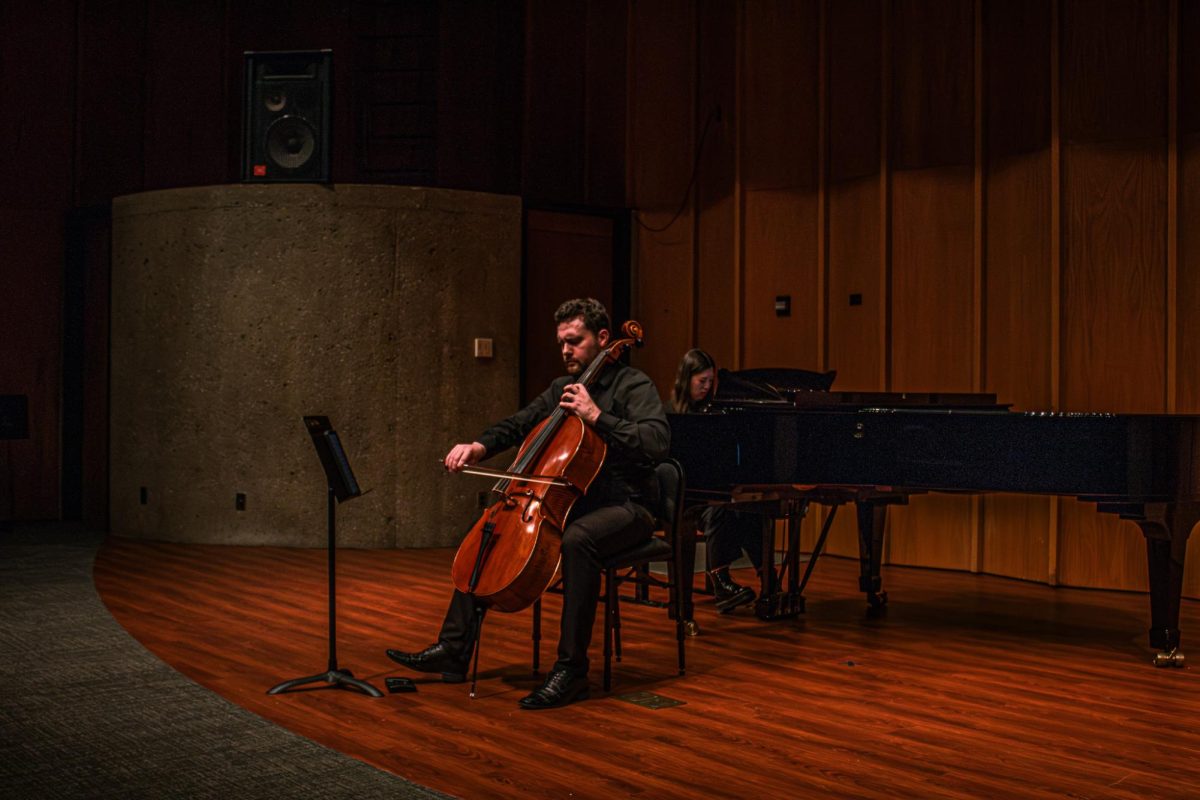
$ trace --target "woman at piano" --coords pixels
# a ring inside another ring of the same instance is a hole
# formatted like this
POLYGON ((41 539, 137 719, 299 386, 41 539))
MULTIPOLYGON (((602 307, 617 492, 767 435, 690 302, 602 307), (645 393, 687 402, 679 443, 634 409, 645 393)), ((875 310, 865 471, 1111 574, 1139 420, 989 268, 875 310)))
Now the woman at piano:
MULTIPOLYGON (((723 614, 754 601, 755 593, 751 588, 737 584, 730 575, 730 566, 745 552, 757 571, 761 570, 762 551, 761 536, 761 521, 751 515, 720 506, 708 506, 700 515, 698 527, 706 538, 707 572, 713 587, 715 603, 719 612, 723 614)), ((703 413, 715 395, 717 387, 717 366, 711 355, 700 349, 691 349, 682 358, 678 367, 670 404, 674 413, 703 413)))

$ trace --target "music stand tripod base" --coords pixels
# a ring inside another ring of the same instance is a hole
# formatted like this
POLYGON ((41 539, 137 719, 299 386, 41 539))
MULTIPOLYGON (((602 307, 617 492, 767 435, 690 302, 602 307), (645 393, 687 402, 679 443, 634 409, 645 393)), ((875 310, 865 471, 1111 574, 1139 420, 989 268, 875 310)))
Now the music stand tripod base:
POLYGON ((269 689, 267 693, 273 695, 287 692, 301 686, 316 683, 324 683, 328 686, 316 688, 355 688, 372 697, 383 697, 383 693, 365 681, 354 678, 351 671, 332 669, 326 673, 284 681, 269 689))
POLYGON ((307 684, 322 683, 334 688, 354 688, 372 697, 383 697, 383 693, 365 681, 354 678, 350 671, 338 668, 336 643, 336 504, 362 494, 337 436, 330 425, 327 416, 305 416, 304 420, 326 474, 328 487, 327 494, 328 653, 328 667, 325 673, 288 680, 273 686, 267 693, 274 696, 307 684))

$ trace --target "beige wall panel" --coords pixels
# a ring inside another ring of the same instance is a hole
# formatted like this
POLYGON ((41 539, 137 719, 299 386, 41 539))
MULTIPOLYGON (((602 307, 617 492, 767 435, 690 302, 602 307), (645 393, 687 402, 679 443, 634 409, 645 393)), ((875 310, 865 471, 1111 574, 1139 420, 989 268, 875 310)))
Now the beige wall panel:
POLYGON ((1097 513, 1094 505, 1063 497, 1060 507, 1061 532, 1059 550, 1059 581, 1061 585, 1144 591, 1148 589, 1148 572, 1145 539, 1140 530, 1133 522, 1121 520, 1113 515, 1097 513))
POLYGON ((1165 409, 1165 386, 1166 162, 1162 142, 1131 145, 1075 145, 1064 148, 1063 279, 1062 408, 1068 411, 1088 411, 1162 413, 1165 409))
MULTIPOLYGON (((1200 414, 1200 138, 1192 137, 1181 142, 1179 224, 1180 239, 1176 297, 1177 341, 1176 365, 1177 377, 1176 411, 1180 413, 1200 414)), ((1193 531, 1185 571, 1184 594, 1191 597, 1200 598, 1200 528, 1193 531)), ((1193 57, 1200 61, 1200 53, 1193 52, 1193 57)), ((1191 102, 1198 102, 1193 96, 1191 102)))
MULTIPOLYGON (((576 297, 593 297, 605 304, 611 315, 614 310, 612 293, 613 223, 612 218, 529 209, 526 213, 524 245, 524 280, 522 340, 525 344, 522 400, 528 402, 545 390, 551 381, 563 374, 561 351, 554 343, 553 314, 564 300, 576 297)), ((612 325, 620 326, 624 319, 612 319, 612 325)))
MULTIPOLYGON (((838 508, 834 522, 826 541, 824 553, 833 556, 858 558, 858 543, 855 508, 853 504, 844 504, 838 508)), ((811 552, 817 542, 823 523, 833 508, 817 505, 813 505, 802 526, 801 535, 801 552, 811 552)))
POLYGON ((832 184, 860 177, 878 176, 881 156, 882 117, 881 22, 882 4, 875 0, 840 0, 827 4, 828 102, 828 136, 829 178, 832 184))
POLYGON ((1200 4, 1192 0, 1183 0, 1179 3, 1178 38, 1178 88, 1179 92, 1178 107, 1178 114, 1181 136, 1195 142, 1195 136, 1200 133, 1200 47, 1196 46, 1200 38, 1200 4))
POLYGON ((880 384, 882 354, 880 348, 883 313, 881 307, 887 300, 881 295, 880 232, 880 187, 878 178, 866 178, 830 186, 828 240, 829 265, 828 284, 828 367, 839 372, 833 388, 844 390, 877 391, 883 388, 880 384), (857 306, 851 303, 851 295, 857 295, 861 302, 857 306))
POLYGON ((243 185, 154 191, 115 199, 113 213, 111 392, 111 523, 113 532, 131 537, 227 544, 325 546, 325 479, 300 417, 325 413, 338 431, 364 494, 338 512, 338 544, 353 547, 453 546, 477 516, 478 483, 447 476, 436 464, 448 448, 516 409, 519 357, 520 200, 514 197, 399 186, 243 185), (472 338, 493 338, 495 358, 474 359, 472 338), (246 493, 246 510, 234 510, 237 492, 246 493), (148 488, 148 503, 138 502, 142 486, 148 488))
MULTIPOLYGON (((1165 154, 1148 144, 1135 146, 1077 145, 1064 148, 1063 371, 1062 407, 1068 411, 1089 411, 1161 413, 1165 410, 1165 211, 1166 185, 1165 154)), ((1140 532, 1133 524, 1095 514, 1093 508, 1065 502, 1062 507, 1059 558, 1059 580, 1068 585, 1144 589, 1146 581, 1145 547, 1140 532)))
POLYGON ((818 95, 818 3, 813 0, 756 0, 745 5, 744 76, 741 83, 741 180, 746 189, 789 189, 797 187, 815 188, 817 183, 818 95))
MULTIPOLYGON (((893 391, 971 391, 973 355, 972 174, 969 168, 952 167, 895 173, 893 179, 892 346, 893 391)), ((891 514, 888 553, 892 563, 964 569, 971 567, 972 520, 969 498, 921 495, 891 514)))
POLYGON ((742 81, 740 177, 744 194, 742 224, 743 282, 741 367, 786 366, 813 369, 820 367, 818 324, 820 303, 817 256, 817 206, 818 18, 816 2, 775 2, 752 2, 745 6, 744 76, 742 81), (776 295, 791 296, 791 317, 777 317, 773 310, 776 295))
POLYGON ((990 494, 982 498, 982 519, 983 529, 980 568, 982 572, 1027 580, 1046 582, 1049 576, 1049 551, 1051 501, 1048 497, 1024 495, 990 494))
MULTIPOLYGON (((813 504, 801 523, 800 540, 800 552, 811 552, 817 541, 824 520, 829 510, 825 507, 813 504)), ((828 553, 829 540, 827 539, 825 552, 828 553)), ((801 577, 803 572, 802 566, 801 577)))
MULTIPOLYGON (((826 552, 833 555, 857 559, 859 555, 856 510, 854 504, 845 504, 840 507, 826 543, 826 552)), ((819 527, 814 537, 819 534, 819 527)))
POLYGON ((738 341, 738 315, 739 281, 736 228, 738 211, 735 187, 737 151, 738 5, 734 0, 719 0, 699 5, 699 21, 698 102, 696 118, 700 136, 704 136, 696 187, 699 210, 696 261, 696 323, 691 344, 706 349, 722 367, 734 367, 738 341))
MULTIPOLYGON (((586 42, 583 91, 585 103, 584 201, 592 205, 610 207, 623 204, 626 191, 626 178, 628 86, 627 82, 629 6, 603 0, 587 0, 585 31, 586 42)), ((443 13, 457 14, 457 8, 443 6, 443 13)), ((508 10, 503 6, 498 6, 497 14, 503 15, 508 10)), ((446 103, 439 98, 439 107, 446 103)))
MULTIPOLYGON (((1062 0, 1060 16, 1061 72, 1061 131, 1064 142, 1134 141, 1165 136, 1168 89, 1168 0, 1062 0)), ((1187 41, 1181 38, 1180 46, 1188 47, 1187 41)))
POLYGON ((965 570, 971 569, 972 542, 974 534, 970 497, 931 494, 913 496, 908 506, 889 506, 886 546, 887 563, 965 570))
POLYGON ((1051 293, 1050 166, 1047 150, 1028 155, 1012 157, 994 166, 988 176, 986 201, 985 282, 985 389, 1019 410, 1046 410, 1052 407, 1051 371, 1053 302, 1051 293))
MULTIPOLYGON (((646 372, 656 383, 664 400, 669 398, 676 368, 681 355, 691 346, 692 312, 693 245, 691 235, 691 214, 685 214, 665 232, 638 231, 636 235, 636 259, 637 263, 633 315, 645 328, 645 346, 631 353, 631 363, 646 372)), ((662 227, 673 214, 663 212, 640 214, 641 221, 650 228, 662 227)))
POLYGON ((1033 154, 1050 149, 1051 95, 1053 84, 1049 65, 1054 46, 1051 34, 1054 4, 1041 0, 1006 0, 983 3, 984 106, 983 110, 986 154, 989 170, 1014 155, 1033 154))
POLYGON ((1195 529, 1189 543, 1190 545, 1186 559, 1184 577, 1183 596, 1200 600, 1200 538, 1195 529))
MULTIPOLYGON (((645 211, 670 212, 659 224, 665 224, 687 196, 688 184, 692 173, 696 133, 694 129, 695 31, 693 4, 684 0, 634 4, 631 9, 629 62, 630 84, 629 204, 645 211)), ((683 225, 688 220, 680 218, 673 225, 683 225)))
POLYGON ((816 255, 816 193, 812 192, 759 190, 745 192, 744 236, 743 367, 796 367, 815 370, 821 366, 818 350, 817 309, 822 300, 813 290, 818 285, 816 255), (791 315, 785 317, 775 316, 774 302, 777 295, 791 295, 791 315))
POLYGON ((629 204, 641 210, 633 233, 635 244, 632 314, 647 327, 647 346, 632 355, 631 361, 650 375, 664 394, 669 392, 678 358, 692 343, 694 319, 693 292, 695 215, 690 202, 681 215, 675 216, 685 198, 692 172, 697 134, 694 129, 695 61, 696 26, 693 2, 676 0, 667 2, 633 4, 630 13, 629 82, 629 204))
MULTIPOLYGON (((712 355, 719 367, 735 369, 739 338, 737 334, 739 289, 738 257, 736 247, 737 202, 731 193, 721 197, 712 197, 701 209, 697 241, 696 278, 696 307, 695 330, 688 345, 702 348, 712 355)), ((681 350, 676 357, 684 355, 681 350)))
POLYGON ((1200 542, 1200 538, 1193 537, 1186 560, 1183 596, 1200 600, 1200 555, 1196 555, 1200 550, 1200 545, 1194 544, 1195 540, 1200 542))
MULTIPOLYGON (((1052 408, 1051 369, 1052 312, 1050 210, 1050 163, 1047 149, 1027 154, 1011 156, 992 165, 986 185, 985 295, 984 388, 1019 410, 1044 410, 1052 408)), ((1028 580, 1047 581, 1049 574, 1050 499, 1043 497, 1012 495, 989 495, 983 499, 981 571, 1028 580)))
POLYGON ((1184 596, 1193 598, 1200 599, 1200 536, 1194 528, 1190 539, 1188 553, 1186 558, 1183 591, 1184 596))
MULTIPOLYGON (((827 248, 828 257, 827 308, 827 366, 838 371, 834 389, 881 390, 885 354, 881 350, 884 305, 889 301, 881 289, 882 252, 880 164, 882 131, 881 4, 872 0, 853 0, 828 4, 828 152, 829 162, 827 248), (851 295, 859 296, 861 305, 851 305, 851 295)), ((834 523, 839 537, 845 518, 834 523)), ((848 541, 857 550, 854 538, 848 541)))
POLYGON ((893 176, 892 293, 893 389, 897 391, 970 391, 972 387, 973 344, 973 216, 972 171, 968 168, 941 168, 897 173, 893 176))
MULTIPOLYGON (((1063 214, 1061 403, 1063 410, 1160 413, 1166 410, 1166 225, 1167 199, 1168 1, 1109 3, 1069 0, 1062 5, 1062 204, 1063 214)), ((1062 506, 1058 575, 1065 584, 1140 589, 1146 586, 1145 541, 1134 524, 1095 514, 1091 507, 1068 500, 1062 506)))
POLYGON ((891 46, 892 94, 890 113, 891 166, 895 169, 904 170, 955 165, 971 165, 974 157, 974 0, 940 0, 936 4, 923 0, 892 0, 889 28, 891 46))
MULTIPOLYGON (((984 197, 983 387, 1017 409, 1050 409, 1053 404, 1053 320, 1056 312, 1052 286, 1051 206, 1053 199, 1050 152, 1051 72, 1051 5, 1040 0, 984 4, 985 136, 987 158, 984 197)), ((1040 582, 1049 581, 1053 507, 1050 497, 996 494, 981 498, 980 570, 984 572, 1040 582)))
POLYGON ((1175 303, 1176 326, 1176 412, 1181 413, 1200 413, 1200 136, 1193 136, 1180 140, 1178 227, 1179 234, 1177 280, 1175 303))
MULTIPOLYGON (((1200 413, 1200 45, 1200 2, 1182 2, 1179 8, 1179 101, 1178 116, 1180 125, 1178 175, 1179 197, 1177 227, 1179 233, 1176 302, 1176 411, 1180 413, 1200 413)), ((1185 569, 1184 595, 1200 599, 1200 532, 1194 531, 1185 569)))

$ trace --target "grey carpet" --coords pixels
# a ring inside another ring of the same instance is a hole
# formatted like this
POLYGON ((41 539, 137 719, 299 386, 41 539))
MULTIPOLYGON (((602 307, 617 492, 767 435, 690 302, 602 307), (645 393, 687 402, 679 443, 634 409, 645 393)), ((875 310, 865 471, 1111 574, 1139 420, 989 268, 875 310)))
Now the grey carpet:
POLYGON ((150 654, 111 617, 94 588, 91 567, 103 537, 58 525, 0 531, 0 793, 9 798, 439 798, 445 796, 326 748, 264 720, 197 685, 150 654))

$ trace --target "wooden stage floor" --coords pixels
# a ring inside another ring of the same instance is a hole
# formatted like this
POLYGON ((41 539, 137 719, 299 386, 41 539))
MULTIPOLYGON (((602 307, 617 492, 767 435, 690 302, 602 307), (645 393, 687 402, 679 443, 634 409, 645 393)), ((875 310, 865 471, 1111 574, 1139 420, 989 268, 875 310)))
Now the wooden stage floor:
MULTIPOLYGON (((593 699, 555 711, 521 712, 515 702, 539 681, 530 674, 530 614, 490 614, 484 628, 479 697, 469 700, 466 688, 414 675, 420 691, 374 699, 350 691, 323 689, 268 697, 265 690, 281 680, 325 671, 327 660, 326 553, 322 550, 168 544, 110 538, 96 559, 96 588, 118 621, 162 660, 216 693, 299 734, 422 784, 464 798, 595 797, 1028 797, 1197 798, 1200 790, 1200 604, 1185 600, 1181 628, 1197 659, 1185 669, 1154 669, 1145 643, 1149 604, 1145 595, 1055 588, 986 576, 892 567, 883 572, 891 603, 884 618, 868 620, 856 584, 857 563, 831 558, 821 561, 808 590, 808 613, 798 620, 763 624, 745 610, 722 618, 699 596, 696 615, 703 633, 687 642, 688 675, 676 676, 672 627, 661 609, 623 605, 625 660, 615 665, 613 694, 601 694, 598 637, 593 646, 593 699), (651 692, 684 704, 652 711, 619 698, 632 692, 651 692)), ((450 550, 338 551, 338 654, 340 666, 383 689, 383 676, 408 674, 385 658, 384 648, 419 649, 434 640, 449 593, 450 550)), ((553 660, 559 602, 547 598, 543 665, 553 660)))

